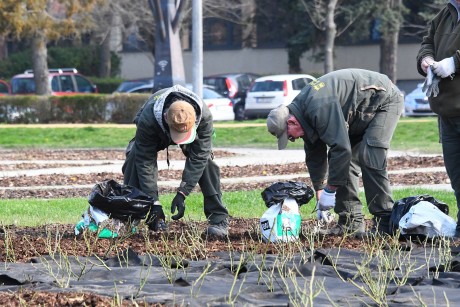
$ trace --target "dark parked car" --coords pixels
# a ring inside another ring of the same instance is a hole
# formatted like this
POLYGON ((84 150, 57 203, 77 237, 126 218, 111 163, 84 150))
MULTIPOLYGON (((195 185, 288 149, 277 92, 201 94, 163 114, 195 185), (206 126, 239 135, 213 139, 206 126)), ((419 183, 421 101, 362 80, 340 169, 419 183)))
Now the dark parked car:
POLYGON ((243 120, 245 117, 245 107, 246 93, 249 88, 254 80, 261 76, 256 74, 250 73, 230 73, 228 74, 222 74, 206 76, 203 81, 205 84, 210 86, 216 91, 224 96, 228 97, 233 100, 233 108, 235 115, 235 120, 243 120))
POLYGON ((153 78, 142 78, 140 79, 136 79, 123 81, 117 88, 114 92, 128 92, 132 89, 145 85, 153 84, 154 80, 153 78))
POLYGON ((10 86, 9 85, 6 81, 2 80, 0 80, 0 96, 3 95, 7 95, 11 94, 10 86))

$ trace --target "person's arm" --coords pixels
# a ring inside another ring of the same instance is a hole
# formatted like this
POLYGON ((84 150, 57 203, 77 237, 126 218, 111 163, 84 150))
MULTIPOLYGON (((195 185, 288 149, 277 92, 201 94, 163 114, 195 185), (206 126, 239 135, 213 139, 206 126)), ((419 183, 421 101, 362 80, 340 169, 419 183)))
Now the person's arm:
POLYGON ((348 177, 351 158, 351 147, 347 128, 339 102, 330 98, 322 100, 321 107, 317 109, 314 115, 314 126, 320 140, 329 147, 327 157, 328 173, 327 182, 323 183, 329 185, 331 189, 336 188, 340 186, 345 185, 348 177))
POLYGON ((202 113, 203 115, 197 130, 197 134, 196 139, 192 143, 188 145, 188 154, 182 176, 182 181, 178 190, 187 196, 194 189, 202 175, 210 157, 212 146, 213 125, 212 116, 207 106, 203 105, 202 113))

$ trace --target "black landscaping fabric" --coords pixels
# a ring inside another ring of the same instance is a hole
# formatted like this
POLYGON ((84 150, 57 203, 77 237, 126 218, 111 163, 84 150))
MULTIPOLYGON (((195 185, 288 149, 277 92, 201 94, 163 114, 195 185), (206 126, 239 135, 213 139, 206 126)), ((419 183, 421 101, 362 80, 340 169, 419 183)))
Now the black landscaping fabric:
POLYGON ((107 296, 140 300, 150 303, 161 303, 166 305, 213 306, 282 306, 292 305, 303 306, 309 304, 311 288, 314 293, 311 297, 315 306, 347 306, 380 305, 358 288, 369 289, 363 281, 367 275, 375 278, 391 274, 401 277, 410 265, 411 271, 402 287, 390 281, 386 290, 384 281, 374 289, 384 289, 388 306, 453 306, 460 301, 460 250, 451 249, 452 258, 437 254, 438 248, 418 248, 392 250, 378 249, 374 250, 375 255, 385 252, 393 269, 385 271, 379 257, 370 257, 361 251, 341 249, 323 249, 294 254, 264 255, 218 252, 213 259, 196 261, 176 260, 147 255, 139 256, 129 250, 120 253, 118 257, 103 260, 96 257, 62 257, 58 255, 36 258, 30 263, 0 263, 0 291, 18 291, 22 289, 55 292, 89 292, 107 296), (446 266, 450 266, 450 272, 442 272, 446 266), (449 263, 442 262, 445 258, 450 259, 449 263), (367 270, 361 271, 357 269, 361 266, 367 270), (405 265, 399 265, 402 258, 405 265))

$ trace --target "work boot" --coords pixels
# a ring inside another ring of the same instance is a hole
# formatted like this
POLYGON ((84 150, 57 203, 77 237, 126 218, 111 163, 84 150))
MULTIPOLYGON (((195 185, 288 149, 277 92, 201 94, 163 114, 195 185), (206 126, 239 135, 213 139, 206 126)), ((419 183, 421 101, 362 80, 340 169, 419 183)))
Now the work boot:
POLYGON ((221 221, 222 222, 216 223, 209 222, 209 226, 208 226, 205 234, 208 236, 213 236, 221 238, 228 236, 228 219, 226 218, 221 221))
POLYGON ((374 216, 373 221, 373 225, 371 229, 368 234, 369 235, 391 236, 395 235, 390 227, 390 215, 385 215, 383 216, 374 216))
POLYGON ((357 237, 357 238, 361 238, 365 232, 365 228, 363 223, 355 223, 354 222, 352 226, 343 225, 339 223, 337 223, 337 224, 329 228, 324 229, 320 229, 318 230, 318 234, 324 236, 343 236, 345 235, 357 237))

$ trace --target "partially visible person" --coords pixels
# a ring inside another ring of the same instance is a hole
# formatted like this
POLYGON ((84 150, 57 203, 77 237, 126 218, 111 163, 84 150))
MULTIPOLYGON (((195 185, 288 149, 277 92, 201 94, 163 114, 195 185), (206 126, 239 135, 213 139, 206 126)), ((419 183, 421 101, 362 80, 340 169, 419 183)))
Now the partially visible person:
MULTIPOLYGON (((460 78, 455 76, 460 70, 460 1, 450 0, 441 10, 429 23, 427 35, 423 37, 420 49, 417 55, 417 66, 418 72, 425 77, 429 66, 435 75, 441 78, 438 85, 439 91, 436 97, 429 96, 429 101, 431 109, 438 115, 440 134, 445 166, 453 188, 457 202, 457 207, 460 209, 460 78)), ((460 210, 457 216, 457 226, 456 237, 460 237, 460 210)))
POLYGON ((338 224, 334 227, 320 231, 321 234, 332 235, 354 234, 361 235, 365 234, 364 216, 362 210, 363 205, 359 198, 359 173, 361 172, 369 212, 374 216, 374 231, 386 234, 390 233, 389 224, 393 202, 387 170, 387 155, 392 137, 403 108, 403 95, 386 75, 371 71, 359 69, 343 69, 326 74, 306 86, 291 104, 281 106, 271 111, 267 119, 267 127, 269 132, 278 138, 278 149, 284 149, 289 141, 294 141, 299 138, 303 138, 306 162, 319 205, 319 209, 324 211, 333 208, 338 215, 338 224))
POLYGON ((171 205, 171 213, 177 212, 171 219, 177 220, 183 217, 185 212, 185 199, 198 183, 204 196, 204 212, 208 222, 207 234, 220 237, 228 236, 228 212, 222 201, 220 183, 220 169, 213 160, 212 150, 213 122, 212 116, 206 104, 193 92, 179 85, 157 91, 151 96, 137 114, 134 121, 137 127, 135 137, 128 146, 126 159, 122 169, 124 176, 124 184, 136 187, 158 201, 158 189, 157 182, 158 178, 157 153, 171 145, 179 145, 186 158, 185 166, 182 175, 182 179, 171 205))

